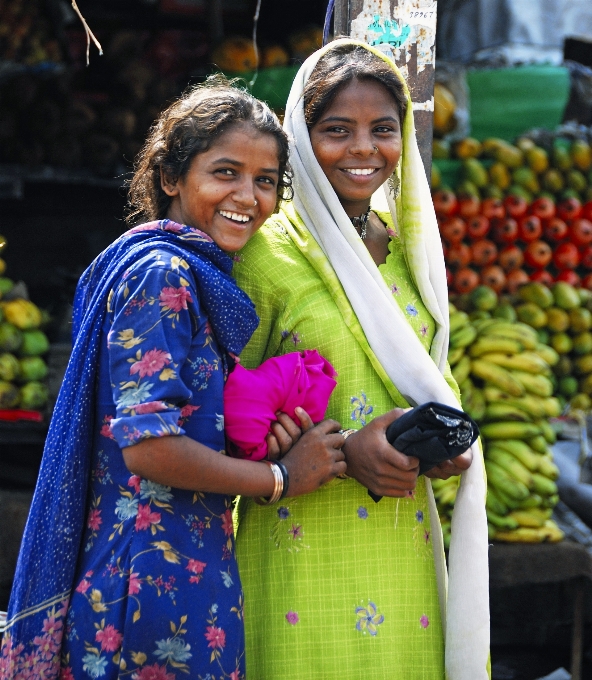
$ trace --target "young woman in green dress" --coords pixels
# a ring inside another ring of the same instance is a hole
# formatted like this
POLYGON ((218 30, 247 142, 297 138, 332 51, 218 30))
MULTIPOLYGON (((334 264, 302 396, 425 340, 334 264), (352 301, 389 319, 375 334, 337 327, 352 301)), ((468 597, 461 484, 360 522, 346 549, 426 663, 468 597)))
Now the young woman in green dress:
MULTIPOLYGON (((254 301, 262 322, 242 356, 244 366, 256 366, 266 358, 304 349, 317 349, 337 369, 338 381, 327 414, 345 426, 347 475, 306 496, 262 507, 242 498, 238 511, 237 554, 245 591, 248 680, 445 680, 481 680, 488 677, 489 630, 485 482, 481 452, 477 447, 429 472, 429 476, 463 475, 452 528, 448 581, 439 522, 429 481, 418 473, 418 460, 401 454, 386 442, 385 428, 409 406, 433 400, 459 407, 458 390, 447 367, 448 311, 443 255, 426 177, 418 151, 408 90, 393 62, 372 47, 350 40, 337 40, 308 59, 297 75, 288 102, 284 126, 293 139, 294 201, 271 218, 236 258, 234 277, 254 301), (379 503, 370 499, 368 489, 384 497, 379 503)), ((298 434, 278 429, 276 434, 284 451, 298 434)))

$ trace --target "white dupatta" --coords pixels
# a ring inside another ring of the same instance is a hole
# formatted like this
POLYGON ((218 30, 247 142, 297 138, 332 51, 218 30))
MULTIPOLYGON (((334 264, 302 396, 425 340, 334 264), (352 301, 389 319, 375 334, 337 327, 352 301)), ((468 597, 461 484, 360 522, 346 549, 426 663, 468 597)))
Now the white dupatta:
MULTIPOLYGON (((417 144, 411 101, 407 87, 395 64, 382 53, 362 42, 340 38, 310 56, 297 73, 287 104, 284 126, 292 140, 291 163, 294 171, 295 209, 324 252, 340 280, 375 355, 401 394, 413 405, 433 400, 460 408, 454 393, 442 375, 445 368, 449 336, 448 295, 442 246, 427 180, 417 144), (402 124, 402 154, 398 170, 401 182, 400 196, 393 200, 386 185, 371 199, 375 208, 390 211, 405 250, 409 269, 423 301, 435 321, 437 329, 429 355, 405 318, 314 156, 304 115, 303 96, 304 86, 320 57, 341 43, 359 45, 385 61, 403 82, 408 101, 407 113, 402 124)), ((446 680, 484 680, 488 678, 489 634, 488 534, 485 510, 486 482, 482 455, 479 445, 473 445, 473 464, 462 476, 453 515, 447 579, 439 519, 429 483, 430 513, 446 651, 446 680)))

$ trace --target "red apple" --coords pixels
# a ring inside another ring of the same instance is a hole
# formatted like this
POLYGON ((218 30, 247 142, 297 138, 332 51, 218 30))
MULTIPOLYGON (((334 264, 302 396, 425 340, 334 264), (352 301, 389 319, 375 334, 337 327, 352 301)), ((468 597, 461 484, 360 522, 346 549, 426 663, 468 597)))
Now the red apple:
POLYGON ((450 245, 460 243, 466 234, 466 224, 461 218, 454 216, 455 217, 450 217, 444 221, 440 228, 441 235, 450 245))
POLYGON ((458 200, 458 213, 462 218, 467 219, 471 218, 479 214, 481 203, 480 199, 473 195, 465 195, 458 200))
POLYGON ((509 195, 502 201, 506 210, 507 215, 515 219, 518 219, 522 217, 526 214, 528 207, 527 201, 523 197, 515 195, 509 195))
POLYGON ((543 230, 545 238, 553 242, 560 242, 568 236, 569 230, 567 223, 558 217, 554 217, 545 221, 543 230))
POLYGON ((449 249, 446 261, 449 266, 454 269, 465 267, 471 262, 471 248, 466 244, 461 242, 454 245, 449 249))
POLYGON ((581 251, 581 261, 580 263, 583 268, 588 270, 592 270, 592 244, 584 247, 581 251))
POLYGON ((555 281, 562 281, 566 282, 575 287, 579 287, 581 282, 580 276, 572 269, 566 269, 559 272, 555 278, 555 281))
POLYGON ((489 220, 496 219, 503 219, 505 216, 505 208, 502 200, 494 198, 485 198, 481 204, 481 214, 488 218, 489 220))
POLYGON ((536 215, 531 215, 522 217, 519 222, 519 230, 520 238, 525 242, 530 242, 538 239, 541 237, 543 230, 541 221, 536 215))
POLYGON ((507 272, 506 277, 506 288, 509 293, 513 294, 517 291, 519 287, 529 282, 531 280, 525 270, 518 268, 511 271, 507 272))
POLYGON ((560 202, 557 207, 557 215, 565 221, 577 219, 581 215, 582 209, 581 202, 577 198, 571 197, 560 202))
POLYGON ((569 226, 569 233, 571 241, 578 246, 584 246, 592 243, 592 222, 583 218, 578 218, 573 220, 569 226))
POLYGON ((507 272, 518 269, 521 267, 524 261, 524 256, 521 248, 516 245, 508 245, 501 250, 498 256, 498 264, 507 272))
POLYGON ((481 273, 481 283, 495 290, 498 294, 503 291, 506 285, 506 276, 502 268, 496 264, 483 269, 481 273))
POLYGON ((479 283, 479 275, 472 269, 467 267, 458 270, 454 276, 454 280, 453 282, 455 291, 461 294, 471 292, 479 283))
POLYGON ((471 250, 472 262, 478 267, 484 267, 493 264, 496 260, 498 252, 497 247, 493 242, 487 239, 481 239, 472 243, 471 250))
POLYGON ((567 242, 558 245, 553 253, 553 262, 558 270, 569 269, 573 269, 578 266, 580 259, 580 254, 577 247, 574 243, 567 242))
POLYGON ((458 205, 457 199, 455 195, 452 191, 444 189, 435 191, 432 197, 436 214, 448 217, 452 215, 457 211, 458 205))
POLYGON ((484 215, 477 215, 467 221, 467 236, 472 239, 480 239, 486 236, 490 229, 490 222, 484 215))
POLYGON ((533 281, 542 283, 547 286, 550 286, 554 281, 552 275, 545 269, 538 269, 530 274, 530 280, 533 281))
POLYGON ((552 251, 549 245, 545 241, 540 240, 529 243, 524 252, 525 261, 528 266, 537 269, 546 267, 551 262, 552 256, 552 251))
POLYGON ((499 243, 511 243, 518 239, 519 233, 518 222, 512 218, 504 218, 506 219, 494 220, 492 223, 492 235, 494 240, 499 243))
POLYGON ((592 221, 592 201, 589 201, 583 205, 581 217, 590 221, 592 221))
POLYGON ((534 200, 531 205, 529 210, 530 214, 537 216, 540 220, 547 220, 555 217, 556 209, 554 201, 548 197, 539 197, 534 200))

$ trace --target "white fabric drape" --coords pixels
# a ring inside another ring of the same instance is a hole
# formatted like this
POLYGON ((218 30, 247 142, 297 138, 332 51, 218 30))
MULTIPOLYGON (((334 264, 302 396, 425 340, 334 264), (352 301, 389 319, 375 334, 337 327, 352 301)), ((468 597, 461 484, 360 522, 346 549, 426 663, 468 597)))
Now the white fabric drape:
MULTIPOLYGON (((408 101, 407 115, 402 123, 402 154, 398 170, 401 182, 400 196, 393 200, 386 185, 372 199, 373 207, 390 210, 406 252, 408 265, 422 299, 438 326, 429 356, 397 304, 315 157, 304 117, 303 94, 304 87, 319 58, 338 44, 356 44, 368 49, 389 64, 404 83, 394 63, 376 49, 357 41, 341 39, 331 43, 308 58, 297 73, 287 104, 284 126, 292 140, 291 161, 294 172, 295 208, 331 263, 349 299, 374 353, 401 394, 413 405, 436 401, 459 408, 458 401, 443 376, 448 344, 448 296, 442 247, 428 184, 416 141, 411 100, 405 84, 408 101)), ((488 542, 485 506, 486 486, 482 455, 476 444, 473 448, 474 463, 462 476, 452 521, 452 535, 449 554, 448 585, 437 512, 430 489, 430 508, 442 615, 446 639, 446 671, 448 680, 479 680, 488 678, 486 669, 489 651, 488 542)))

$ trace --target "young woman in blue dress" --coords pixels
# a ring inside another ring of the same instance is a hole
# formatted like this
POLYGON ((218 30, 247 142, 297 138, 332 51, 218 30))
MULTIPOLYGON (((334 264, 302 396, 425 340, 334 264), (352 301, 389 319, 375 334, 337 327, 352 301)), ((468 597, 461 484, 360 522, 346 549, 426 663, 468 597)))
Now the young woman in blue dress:
MULTIPOLYGON (((279 463, 241 460, 224 456, 223 387, 228 371, 259 323, 253 305, 230 276, 234 252, 240 250, 290 190, 287 138, 273 113, 254 97, 216 80, 187 93, 164 112, 154 126, 139 157, 130 189, 131 219, 137 225, 108 247, 82 276, 75 300, 73 353, 51 423, 38 484, 19 559, 0 663, 0 676, 62 679, 111 678, 150 680, 244 678, 243 595, 234 555, 231 503, 235 494, 276 498, 310 493, 346 469, 338 423, 329 419, 314 427, 304 411, 298 412, 304 433, 279 463)), ((271 458, 285 452, 301 433, 287 417, 280 414, 267 441, 271 458)))

